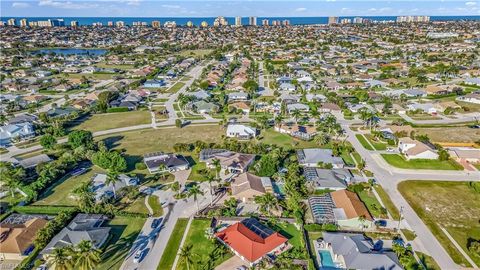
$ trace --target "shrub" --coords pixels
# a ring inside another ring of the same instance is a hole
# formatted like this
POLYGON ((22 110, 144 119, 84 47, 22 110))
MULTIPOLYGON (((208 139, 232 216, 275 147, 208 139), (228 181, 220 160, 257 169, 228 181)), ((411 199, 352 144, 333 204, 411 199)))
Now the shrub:
POLYGON ((143 162, 139 162, 135 164, 135 168, 138 170, 143 170, 147 169, 147 167, 143 162))
POLYGON ((127 112, 130 110, 126 107, 114 107, 112 108, 108 108, 106 112, 109 113, 127 112))

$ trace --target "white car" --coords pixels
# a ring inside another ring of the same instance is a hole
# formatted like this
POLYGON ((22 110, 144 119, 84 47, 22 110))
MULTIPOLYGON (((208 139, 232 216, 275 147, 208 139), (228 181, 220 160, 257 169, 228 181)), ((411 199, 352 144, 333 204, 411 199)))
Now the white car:
POLYGON ((396 150, 393 148, 389 147, 385 150, 388 152, 393 152, 396 150))

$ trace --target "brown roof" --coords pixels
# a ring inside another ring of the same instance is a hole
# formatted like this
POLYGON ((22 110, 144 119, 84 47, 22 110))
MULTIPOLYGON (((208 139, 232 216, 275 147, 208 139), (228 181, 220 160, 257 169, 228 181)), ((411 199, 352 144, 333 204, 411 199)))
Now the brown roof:
POLYGON ((0 253, 16 253, 21 254, 32 245, 34 238, 35 240, 36 233, 46 225, 48 221, 44 219, 40 218, 34 218, 29 220, 23 224, 0 224, 0 253))
POLYGON ((366 219, 372 221, 373 219, 364 204, 359 198, 356 193, 346 190, 339 190, 331 193, 332 198, 337 208, 342 208, 344 211, 348 219, 356 218, 362 216, 366 219))
POLYGON ((247 172, 245 173, 240 174, 234 178, 231 186, 232 190, 232 195, 236 195, 242 192, 249 190, 253 190, 257 191, 261 193, 265 193, 266 192, 260 177, 247 172))

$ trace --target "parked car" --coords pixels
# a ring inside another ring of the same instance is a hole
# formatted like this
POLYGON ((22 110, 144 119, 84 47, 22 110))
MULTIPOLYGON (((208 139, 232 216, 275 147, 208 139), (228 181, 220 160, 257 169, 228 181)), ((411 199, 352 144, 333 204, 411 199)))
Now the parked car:
POLYGON ((396 150, 394 148, 390 147, 389 147, 385 150, 388 152, 393 152, 396 150))
POLYGON ((74 169, 71 173, 72 176, 78 176, 86 172, 87 170, 87 168, 82 167, 74 169))
POLYGON ((387 225, 387 221, 385 220, 377 220, 373 223, 377 226, 380 227, 386 227, 387 225))
POLYGON ((151 228, 153 229, 157 228, 160 224, 160 221, 162 220, 158 219, 154 219, 151 224, 151 228))
POLYGON ((145 249, 141 250, 137 251, 137 252, 134 257, 133 261, 134 263, 138 263, 141 262, 144 257, 144 254, 145 256, 147 250, 145 249))

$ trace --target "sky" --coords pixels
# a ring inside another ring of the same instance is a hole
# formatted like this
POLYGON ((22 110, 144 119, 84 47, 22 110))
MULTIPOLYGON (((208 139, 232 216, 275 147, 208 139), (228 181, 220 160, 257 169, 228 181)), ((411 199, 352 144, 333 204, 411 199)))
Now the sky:
POLYGON ((182 0, 172 1, 150 0, 98 0, 94 1, 74 0, 0 0, 0 17, 133 17, 185 17, 248 16, 271 17, 279 16, 296 17, 337 16, 383 16, 416 15, 444 16, 449 15, 480 15, 480 0, 441 0, 437 1, 429 0, 418 1, 404 0, 355 0, 315 0, 306 1, 238 0, 234 1, 206 0, 182 0))

